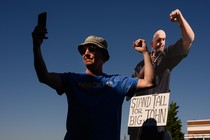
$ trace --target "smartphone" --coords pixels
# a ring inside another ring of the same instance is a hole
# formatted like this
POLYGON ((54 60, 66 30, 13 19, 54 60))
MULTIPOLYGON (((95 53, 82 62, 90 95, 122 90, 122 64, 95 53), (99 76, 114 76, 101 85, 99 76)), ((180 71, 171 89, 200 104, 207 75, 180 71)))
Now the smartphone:
POLYGON ((46 27, 47 13, 45 12, 41 13, 38 15, 38 26, 41 26, 46 27))
MULTIPOLYGON (((40 13, 38 16, 38 26, 40 26, 46 28, 46 27, 47 13, 46 12, 40 13)), ((48 39, 49 38, 45 36, 44 39, 48 39)))

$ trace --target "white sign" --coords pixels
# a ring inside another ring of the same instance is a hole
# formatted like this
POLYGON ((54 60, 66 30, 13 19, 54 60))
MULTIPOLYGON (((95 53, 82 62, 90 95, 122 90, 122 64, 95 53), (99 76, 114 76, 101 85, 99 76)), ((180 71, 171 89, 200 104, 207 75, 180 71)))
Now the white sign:
POLYGON ((131 127, 138 127, 143 125, 144 121, 145 121, 150 118, 152 118, 156 120, 157 124, 157 126, 165 126, 167 122, 168 111, 169 99, 170 93, 161 93, 159 94, 153 94, 141 96, 136 96, 131 98, 129 115, 128 122, 128 126, 131 127))

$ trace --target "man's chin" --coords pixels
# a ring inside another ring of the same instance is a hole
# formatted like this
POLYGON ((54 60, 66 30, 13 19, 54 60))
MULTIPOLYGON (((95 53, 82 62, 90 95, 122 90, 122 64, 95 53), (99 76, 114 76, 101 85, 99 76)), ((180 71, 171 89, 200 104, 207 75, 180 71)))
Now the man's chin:
POLYGON ((84 61, 84 63, 86 66, 94 64, 93 63, 93 61, 84 61))

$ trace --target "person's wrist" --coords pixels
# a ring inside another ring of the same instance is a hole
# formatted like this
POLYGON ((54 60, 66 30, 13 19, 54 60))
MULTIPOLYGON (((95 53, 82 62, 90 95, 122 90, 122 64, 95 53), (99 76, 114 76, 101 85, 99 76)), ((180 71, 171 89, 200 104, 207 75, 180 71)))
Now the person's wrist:
POLYGON ((144 55, 145 54, 149 54, 149 51, 143 51, 142 54, 144 55))

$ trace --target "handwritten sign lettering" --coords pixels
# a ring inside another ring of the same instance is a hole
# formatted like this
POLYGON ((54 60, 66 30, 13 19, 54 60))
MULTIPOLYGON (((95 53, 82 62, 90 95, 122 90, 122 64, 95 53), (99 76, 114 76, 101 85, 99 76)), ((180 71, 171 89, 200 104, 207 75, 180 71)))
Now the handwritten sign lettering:
POLYGON ((141 96, 136 96, 131 98, 130 108, 128 122, 128 126, 131 127, 138 127, 143 125, 144 121, 145 121, 150 118, 152 118, 156 120, 157 124, 157 126, 162 126, 166 125, 167 122, 168 110, 169 99, 170 93, 162 93, 158 94, 154 94, 141 96))

